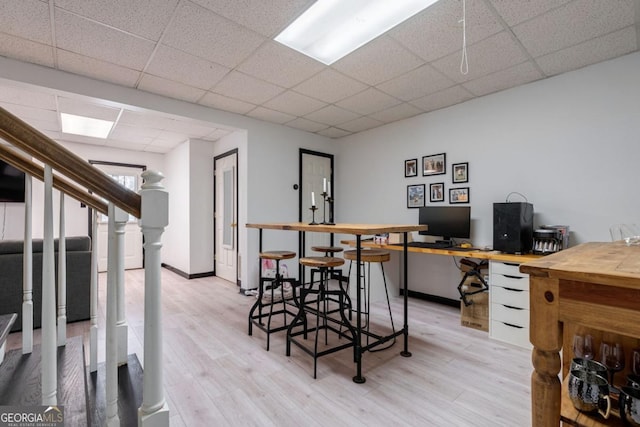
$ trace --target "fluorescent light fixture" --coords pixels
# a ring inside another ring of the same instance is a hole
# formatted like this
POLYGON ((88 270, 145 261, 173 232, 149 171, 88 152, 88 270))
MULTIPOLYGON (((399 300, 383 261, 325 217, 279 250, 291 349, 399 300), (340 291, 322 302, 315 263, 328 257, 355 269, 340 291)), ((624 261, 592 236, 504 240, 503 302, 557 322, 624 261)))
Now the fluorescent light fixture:
POLYGON ((274 39, 279 42, 327 65, 331 64, 438 1, 439 0, 317 0, 312 6, 274 39))
POLYGON ((108 136, 115 122, 64 113, 60 113, 61 117, 62 132, 72 134, 92 137, 106 139, 108 136))

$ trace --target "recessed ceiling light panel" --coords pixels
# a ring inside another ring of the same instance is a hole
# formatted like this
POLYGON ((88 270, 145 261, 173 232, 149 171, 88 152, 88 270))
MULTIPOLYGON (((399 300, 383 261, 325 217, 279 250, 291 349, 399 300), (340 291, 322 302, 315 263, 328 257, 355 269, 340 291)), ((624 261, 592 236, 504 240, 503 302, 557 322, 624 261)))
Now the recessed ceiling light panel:
POLYGON ((323 63, 329 65, 392 28, 436 2, 438 0, 318 0, 295 21, 276 37, 275 40, 323 63))
POLYGON ((72 134, 92 137, 106 139, 108 136, 115 122, 105 120, 92 118, 64 113, 60 113, 61 119, 62 132, 72 134))

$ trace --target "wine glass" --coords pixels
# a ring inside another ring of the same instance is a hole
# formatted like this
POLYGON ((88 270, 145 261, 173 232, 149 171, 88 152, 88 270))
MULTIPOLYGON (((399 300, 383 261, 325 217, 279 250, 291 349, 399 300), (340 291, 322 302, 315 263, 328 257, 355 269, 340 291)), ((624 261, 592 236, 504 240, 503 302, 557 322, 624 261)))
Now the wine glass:
POLYGON ((583 354, 583 358, 589 360, 593 360, 595 355, 594 351, 593 342, 593 338, 590 334, 586 334, 584 338, 583 354))
POLYGON ((572 348, 573 352, 573 357, 578 358, 584 358, 584 338, 582 335, 576 334, 573 338, 573 344, 572 348))
POLYGON ((633 350, 632 357, 632 370, 635 375, 640 375, 640 348, 637 348, 633 350))
POLYGON ((605 358, 604 364, 609 370, 610 379, 610 383, 612 390, 617 390, 613 385, 614 374, 623 370, 625 365, 624 353, 621 343, 616 343, 609 346, 609 350, 605 358))

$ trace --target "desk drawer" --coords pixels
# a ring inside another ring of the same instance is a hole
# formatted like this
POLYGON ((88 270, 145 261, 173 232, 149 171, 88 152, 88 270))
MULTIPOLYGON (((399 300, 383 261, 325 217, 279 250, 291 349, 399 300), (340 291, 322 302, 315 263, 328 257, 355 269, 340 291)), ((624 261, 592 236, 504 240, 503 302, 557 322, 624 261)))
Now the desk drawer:
POLYGON ((517 326, 528 328, 529 326, 529 319, 530 313, 528 309, 514 307, 502 304, 493 303, 491 307, 491 319, 517 326))
POLYGON ((506 288, 492 285, 490 290, 491 298, 491 302, 494 304, 501 304, 529 310, 529 292, 527 291, 511 288, 506 288))
POLYGON ((519 271, 520 264, 514 263, 508 263, 496 261, 491 261, 491 274, 500 274, 512 276, 528 277, 528 275, 519 271))
POLYGON ((493 320, 491 323, 491 327, 490 334, 491 338, 510 343, 521 347, 528 348, 532 347, 529 340, 529 327, 521 327, 514 325, 508 324, 504 322, 493 320))
POLYGON ((507 275, 503 274, 499 274, 493 273, 490 278, 490 282, 492 286, 498 286, 502 287, 528 291, 529 289, 529 278, 527 277, 507 275))

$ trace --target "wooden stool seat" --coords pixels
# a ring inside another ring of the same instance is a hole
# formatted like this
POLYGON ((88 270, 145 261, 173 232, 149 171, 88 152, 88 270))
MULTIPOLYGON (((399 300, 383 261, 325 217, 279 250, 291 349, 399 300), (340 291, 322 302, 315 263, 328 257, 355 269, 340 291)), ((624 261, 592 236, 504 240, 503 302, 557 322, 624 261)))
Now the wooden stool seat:
POLYGON ((332 246, 313 246, 310 250, 317 252, 329 253, 333 253, 342 252, 343 248, 342 247, 332 246))
MULTIPOLYGON (((377 249, 362 249, 361 252, 361 262, 386 262, 390 260, 390 252, 385 250, 377 249)), ((357 250, 349 250, 344 252, 344 258, 353 261, 357 261, 357 250)))
POLYGON ((277 260, 281 260, 295 258, 296 254, 295 252, 289 251, 267 251, 263 252, 260 252, 259 256, 263 259, 277 260))
POLYGON ((304 257, 299 260, 300 264, 310 267, 317 268, 328 268, 340 266, 344 264, 344 258, 328 257, 304 257))

